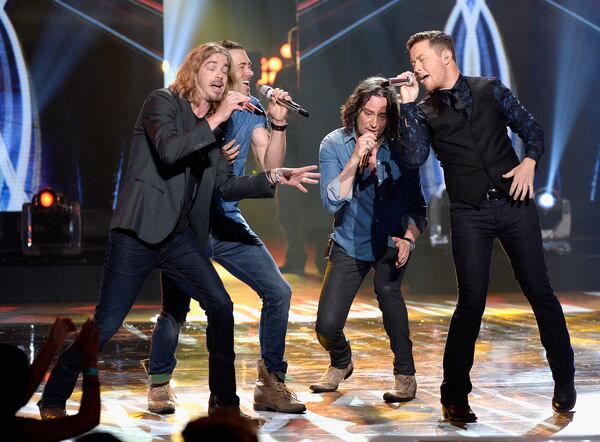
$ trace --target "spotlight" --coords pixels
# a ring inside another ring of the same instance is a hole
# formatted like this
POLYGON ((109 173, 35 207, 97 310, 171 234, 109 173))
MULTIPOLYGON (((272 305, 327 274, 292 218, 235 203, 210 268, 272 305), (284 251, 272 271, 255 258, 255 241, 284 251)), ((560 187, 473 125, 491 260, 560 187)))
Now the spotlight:
POLYGON ((280 48, 280 53, 283 58, 288 60, 292 58, 292 48, 290 43, 284 43, 280 48))
POLYGON ((33 196, 31 203, 23 203, 21 215, 21 246, 23 254, 36 256, 49 255, 74 255, 81 254, 81 227, 80 206, 78 202, 71 202, 61 193, 52 189, 45 188, 33 196))
POLYGON ((283 67, 283 61, 278 57, 274 56, 268 59, 266 57, 262 57, 260 61, 261 67, 261 78, 257 81, 257 85, 260 86, 267 84, 274 84, 277 74, 283 67))
POLYGON ((571 224, 571 209, 570 202, 566 199, 562 198, 556 189, 542 188, 535 192, 534 198, 537 205, 543 239, 553 240, 554 239, 565 239, 570 236, 571 224))
POLYGON ((553 208, 558 202, 558 198, 552 193, 547 191, 544 191, 537 196, 537 204, 543 209, 548 210, 553 208))
POLYGON ((43 207, 47 209, 53 206, 55 201, 55 197, 54 194, 55 193, 50 190, 45 190, 40 193, 38 198, 39 204, 43 207))
POLYGON ((283 64, 282 60, 278 57, 274 56, 275 57, 271 57, 268 61, 268 66, 269 70, 276 73, 280 71, 282 69, 283 65, 283 64))

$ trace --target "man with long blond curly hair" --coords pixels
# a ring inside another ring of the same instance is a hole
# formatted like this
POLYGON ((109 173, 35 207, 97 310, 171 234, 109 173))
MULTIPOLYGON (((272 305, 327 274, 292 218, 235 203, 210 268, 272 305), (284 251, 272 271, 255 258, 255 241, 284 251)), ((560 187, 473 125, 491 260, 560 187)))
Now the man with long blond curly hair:
MULTIPOLYGON (((261 299, 262 305, 259 327, 260 357, 257 361, 257 376, 254 392, 254 410, 288 413, 302 413, 307 409, 285 382, 288 364, 285 358, 286 337, 292 293, 291 285, 285 280, 266 246, 245 220, 236 201, 225 201, 221 198, 216 198, 213 207, 211 226, 207 247, 209 256, 235 277, 253 289, 261 299)), ((257 107, 257 112, 236 112, 230 117, 225 135, 226 144, 222 148, 223 154, 232 164, 234 175, 243 175, 247 158, 252 151, 262 171, 282 166, 286 150, 286 134, 288 110, 276 100, 292 99, 286 91, 275 88, 265 111, 258 99, 250 95, 250 83, 254 74, 251 61, 245 49, 237 42, 226 40, 219 43, 228 50, 233 62, 233 70, 242 87, 240 92, 249 97, 252 105, 257 107)), ((161 281, 163 307, 152 333, 152 343, 148 360, 142 361, 148 375, 148 410, 160 414, 170 414, 175 412, 177 405, 175 393, 170 383, 177 363, 175 355, 181 330, 190 308, 191 296, 186 295, 168 275, 162 274, 161 281)))
MULTIPOLYGON (((193 297, 201 304, 208 318, 207 343, 209 354, 209 388, 218 408, 239 415, 239 398, 236 393, 233 340, 233 304, 207 255, 206 247, 213 191, 217 189, 226 200, 236 200, 249 197, 272 197, 276 184, 290 185, 306 191, 302 183, 315 183, 319 174, 311 172, 316 166, 295 169, 277 168, 253 176, 235 177, 228 163, 220 154, 223 126, 234 111, 243 111, 249 98, 234 90, 236 81, 231 71, 231 57, 223 47, 214 43, 206 43, 192 50, 185 59, 171 88, 152 91, 144 103, 135 125, 123 185, 111 223, 99 299, 94 316, 100 328, 100 346, 104 345, 117 331, 131 308, 144 281, 154 268, 160 269, 180 286, 193 288, 193 297)), ((39 404, 42 418, 65 415, 65 404, 72 392, 81 369, 81 356, 77 345, 71 345, 59 358, 50 376, 39 404)))

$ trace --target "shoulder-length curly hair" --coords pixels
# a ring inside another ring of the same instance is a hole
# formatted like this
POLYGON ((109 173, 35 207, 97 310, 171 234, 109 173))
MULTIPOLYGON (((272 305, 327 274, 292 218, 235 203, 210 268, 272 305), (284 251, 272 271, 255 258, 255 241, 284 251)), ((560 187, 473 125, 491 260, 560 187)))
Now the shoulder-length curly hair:
MULTIPOLYGON (((230 90, 240 90, 239 81, 234 72, 232 59, 227 49, 216 43, 210 42, 201 45, 191 50, 186 56, 176 75, 175 81, 168 87, 173 91, 194 104, 199 104, 201 99, 197 85, 197 76, 200 69, 204 62, 215 53, 222 54, 227 57, 229 68, 227 76, 227 83, 224 90, 223 98, 230 90)), ((219 103, 211 103, 210 113, 215 111, 219 103)))
POLYGON ((350 134, 356 127, 358 115, 369 99, 373 96, 385 97, 387 100, 386 115, 387 113, 387 124, 383 135, 391 142, 396 141, 398 137, 399 113, 399 105, 398 98, 392 86, 382 86, 382 82, 387 80, 381 77, 369 77, 360 82, 341 108, 341 118, 346 133, 350 134))

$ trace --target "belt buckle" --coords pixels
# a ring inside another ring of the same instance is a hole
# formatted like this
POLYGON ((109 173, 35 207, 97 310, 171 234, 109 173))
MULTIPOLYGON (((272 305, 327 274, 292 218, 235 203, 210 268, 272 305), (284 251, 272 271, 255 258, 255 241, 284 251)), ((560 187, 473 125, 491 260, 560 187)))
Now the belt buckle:
POLYGON ((498 188, 491 188, 486 191, 486 200, 488 201, 492 201, 497 200, 501 198, 501 194, 498 188))

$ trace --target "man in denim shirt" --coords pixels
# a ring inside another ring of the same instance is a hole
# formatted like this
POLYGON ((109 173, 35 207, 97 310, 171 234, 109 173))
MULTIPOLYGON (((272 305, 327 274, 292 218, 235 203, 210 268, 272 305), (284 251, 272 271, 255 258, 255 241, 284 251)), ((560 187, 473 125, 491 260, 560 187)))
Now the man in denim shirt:
POLYGON ((544 150, 544 139, 541 127, 510 91, 496 79, 462 76, 458 68, 452 38, 440 31, 428 31, 414 34, 407 43, 414 72, 404 72, 399 78, 417 78, 429 94, 419 105, 415 103, 419 90, 418 82, 414 81, 401 87, 401 134, 407 150, 417 165, 426 160, 431 144, 443 168, 450 202, 450 216, 453 258, 458 281, 458 300, 448 333, 443 361, 444 377, 441 387, 442 413, 447 420, 459 422, 474 422, 477 418, 469 405, 468 396, 472 389, 469 373, 474 361, 475 345, 486 303, 493 243, 498 238, 510 260, 516 277, 533 310, 555 383, 552 407, 556 412, 565 412, 574 408, 576 397, 574 382, 574 356, 562 308, 550 284, 544 259, 540 225, 533 197, 533 185, 536 165, 544 150), (507 125, 525 142, 525 157, 520 161, 507 134, 507 125))
POLYGON ((342 108, 343 127, 334 131, 325 137, 320 146, 321 198, 326 209, 334 215, 334 230, 331 236, 329 259, 320 296, 316 325, 316 332, 320 343, 330 354, 331 364, 319 380, 309 387, 315 392, 335 391, 341 381, 352 374, 353 368, 351 348, 343 330, 352 302, 370 269, 374 269, 374 288, 394 355, 393 371, 395 380, 393 388, 384 394, 384 400, 391 402, 410 401, 416 396, 415 368, 409 331, 407 310, 400 289, 403 276, 416 239, 426 228, 426 205, 421 191, 419 170, 406 167, 398 141, 399 112, 397 98, 392 88, 382 86, 383 78, 370 77, 358 85, 342 108))
MULTIPOLYGON (((263 302, 259 327, 259 333, 261 357, 258 361, 258 377, 255 389, 254 409, 290 413, 302 413, 306 408, 284 384, 287 362, 284 357, 286 333, 291 296, 291 287, 284 279, 270 253, 263 243, 247 224, 238 207, 238 202, 226 202, 217 192, 213 196, 211 211, 211 228, 207 246, 209 256, 232 274, 255 290, 263 302)), ((287 109, 275 103, 276 99, 290 98, 284 90, 276 89, 267 109, 272 133, 268 131, 269 123, 260 102, 254 97, 250 96, 250 101, 259 111, 233 113, 227 125, 223 154, 232 164, 234 175, 239 176, 244 174, 245 163, 251 147, 262 168, 275 169, 282 165, 285 154, 286 143, 287 109)), ((163 308, 153 332, 150 356, 146 366, 149 376, 148 409, 159 414, 174 413, 177 404, 169 382, 176 364, 175 354, 180 328, 185 321, 191 299, 164 272, 161 279, 163 298, 163 308)), ((219 43, 230 52, 233 60, 233 70, 241 81, 244 95, 250 95, 250 83, 253 73, 250 60, 242 45, 228 40, 219 43)), ((211 396, 209 403, 209 414, 218 407, 211 396)))

